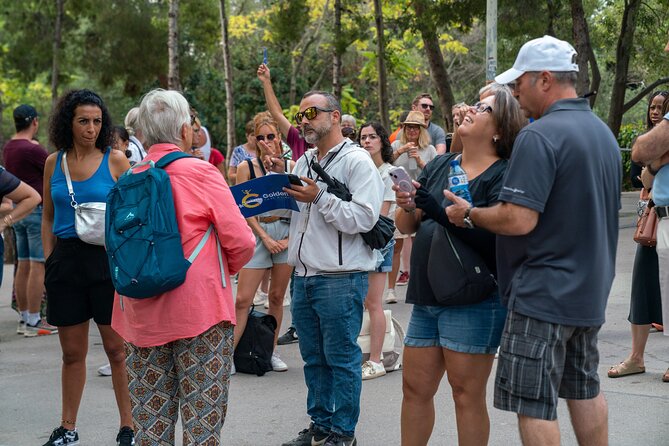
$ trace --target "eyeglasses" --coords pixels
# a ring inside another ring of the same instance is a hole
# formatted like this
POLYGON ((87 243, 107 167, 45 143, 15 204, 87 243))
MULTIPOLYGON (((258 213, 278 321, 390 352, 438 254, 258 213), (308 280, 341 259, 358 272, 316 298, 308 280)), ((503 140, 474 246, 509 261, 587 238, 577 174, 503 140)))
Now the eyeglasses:
POLYGON ((425 110, 427 110, 429 108, 430 110, 434 110, 435 108, 435 106, 431 104, 423 103, 419 105, 425 110))
POLYGON ((420 130, 421 125, 411 124, 404 124, 404 129, 409 130, 420 130))
POLYGON ((194 115, 190 115, 190 120, 191 118, 190 122, 191 126, 195 125, 196 123, 196 116, 194 115))
POLYGON ((360 137, 360 141, 371 140, 369 141, 374 141, 380 138, 377 134, 367 134, 365 135, 361 135, 360 137))
POLYGON ((494 109, 490 106, 484 103, 479 102, 472 106, 472 107, 476 112, 478 114, 488 113, 492 113, 494 109))
POLYGON ((315 106, 306 108, 303 112, 299 112, 294 115, 294 119, 296 123, 300 124, 305 116, 308 120, 312 120, 316 118, 319 112, 333 112, 333 109, 325 109, 315 106))
POLYGON ((255 137, 257 141, 263 141, 266 139, 269 141, 273 141, 276 139, 276 135, 272 133, 271 133, 267 135, 256 135, 255 137))

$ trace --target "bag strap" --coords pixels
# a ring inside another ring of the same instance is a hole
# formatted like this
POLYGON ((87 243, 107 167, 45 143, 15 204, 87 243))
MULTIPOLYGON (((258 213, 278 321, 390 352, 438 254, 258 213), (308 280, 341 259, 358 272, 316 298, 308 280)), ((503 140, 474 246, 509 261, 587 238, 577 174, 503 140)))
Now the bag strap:
POLYGON ((68 191, 71 200, 70 204, 72 208, 77 209, 78 205, 75 199, 75 195, 67 162, 67 152, 63 151, 62 161, 63 161, 62 167, 65 175, 68 191))
POLYGON ((210 236, 213 231, 216 242, 217 250, 222 283, 224 289, 227 287, 221 249, 219 240, 217 234, 214 229, 214 225, 210 225, 208 229, 192 253, 187 260, 192 264, 196 259, 204 247, 210 236))
POLYGON ((155 167, 163 169, 172 162, 182 158, 192 158, 192 156, 183 152, 179 151, 175 151, 167 154, 160 158, 160 160, 155 163, 155 167))

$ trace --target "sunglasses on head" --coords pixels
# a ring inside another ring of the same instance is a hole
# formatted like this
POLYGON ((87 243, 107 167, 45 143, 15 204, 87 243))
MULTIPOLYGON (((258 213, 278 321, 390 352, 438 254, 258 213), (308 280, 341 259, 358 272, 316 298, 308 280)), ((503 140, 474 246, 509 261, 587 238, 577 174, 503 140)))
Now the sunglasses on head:
POLYGON ((429 108, 430 110, 434 110, 435 108, 435 106, 430 104, 424 103, 420 104, 420 106, 425 110, 427 110, 429 108))
POLYGON ((316 118, 319 112, 333 112, 333 109, 325 109, 315 106, 306 108, 303 112, 299 112, 294 115, 294 119, 296 123, 300 124, 305 116, 308 120, 312 120, 316 118))
POLYGON ((190 115, 190 120, 191 118, 190 122, 191 126, 195 125, 196 123, 196 116, 194 115, 190 115))
POLYGON ((479 102, 472 106, 472 107, 476 112, 478 114, 488 113, 492 113, 494 109, 490 106, 484 103, 479 102))
POLYGON ((274 141, 276 137, 276 135, 272 133, 271 133, 267 135, 256 135, 255 137, 257 141, 264 141, 266 138, 267 140, 268 141, 274 141))

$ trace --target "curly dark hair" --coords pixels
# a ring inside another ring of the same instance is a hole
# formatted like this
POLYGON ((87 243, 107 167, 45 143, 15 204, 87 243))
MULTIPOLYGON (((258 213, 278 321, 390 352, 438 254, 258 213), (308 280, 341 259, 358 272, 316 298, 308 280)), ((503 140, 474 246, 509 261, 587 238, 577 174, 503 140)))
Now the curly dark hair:
POLYGON ((392 164, 393 160, 393 150, 391 144, 389 140, 389 135, 386 129, 380 123, 375 121, 371 121, 364 124, 360 127, 360 131, 358 133, 357 141, 361 146, 360 136, 362 129, 367 127, 371 127, 375 130, 376 134, 380 137, 382 146, 381 149, 381 155, 383 162, 387 163, 392 164))
POLYGON ((669 91, 664 90, 660 90, 652 93, 649 97, 647 109, 646 118, 647 130, 650 130, 653 126, 652 122, 650 118, 650 108, 655 97, 659 96, 663 96, 665 103, 669 95, 669 91))
POLYGON ((96 147, 104 153, 109 146, 113 145, 114 140, 113 127, 112 121, 108 110, 100 96, 91 90, 85 89, 69 91, 59 98, 52 112, 49 123, 49 138, 52 144, 59 150, 70 151, 73 147, 72 121, 75 115, 75 110, 78 106, 85 105, 91 105, 99 107, 102 112, 102 125, 96 141, 96 147))

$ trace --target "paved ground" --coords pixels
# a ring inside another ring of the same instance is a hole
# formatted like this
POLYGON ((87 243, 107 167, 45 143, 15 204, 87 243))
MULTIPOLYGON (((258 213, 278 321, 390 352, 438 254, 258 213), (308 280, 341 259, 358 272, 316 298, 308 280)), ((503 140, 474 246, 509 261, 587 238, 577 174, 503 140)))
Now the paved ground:
MULTIPOLYGON (((669 366, 669 339, 656 332, 650 335, 646 357, 647 374, 614 380, 606 378, 606 369, 626 356, 630 349, 629 325, 627 319, 632 263, 635 247, 632 241, 635 195, 624 194, 616 277, 607 308, 607 321, 601 331, 600 342, 602 388, 610 405, 610 445, 669 445, 669 384, 661 383, 661 375, 669 366)), ((16 316, 9 306, 9 279, 0 291, 0 446, 42 445, 60 419, 60 350, 57 336, 28 339, 15 335, 16 316)), ((286 373, 270 373, 260 378, 248 375, 235 375, 231 381, 229 408, 223 435, 223 443, 229 445, 279 445, 309 423, 304 411, 306 394, 297 344, 279 347, 279 352, 290 368, 286 373)), ((83 445, 112 445, 119 426, 110 379, 96 376, 96 367, 106 362, 97 330, 92 327, 90 335, 89 367, 88 378, 78 419, 78 425, 83 445)), ((399 418, 401 399, 401 370, 381 378, 364 383, 360 421, 357 432, 359 443, 366 446, 399 445, 399 418)), ((454 410, 448 385, 444 382, 436 398, 437 420, 430 445, 455 445, 457 441, 454 425, 454 410)), ((488 385, 491 425, 490 445, 519 445, 515 416, 492 408, 492 378, 488 385)), ((566 406, 562 401, 559 410, 564 445, 576 444, 568 422, 566 406)), ((411 307, 401 302, 390 306, 395 316, 406 326, 411 307)), ((5 278, 11 277, 11 269, 5 266, 5 278)), ((405 290, 400 287, 398 293, 403 301, 405 290)))

